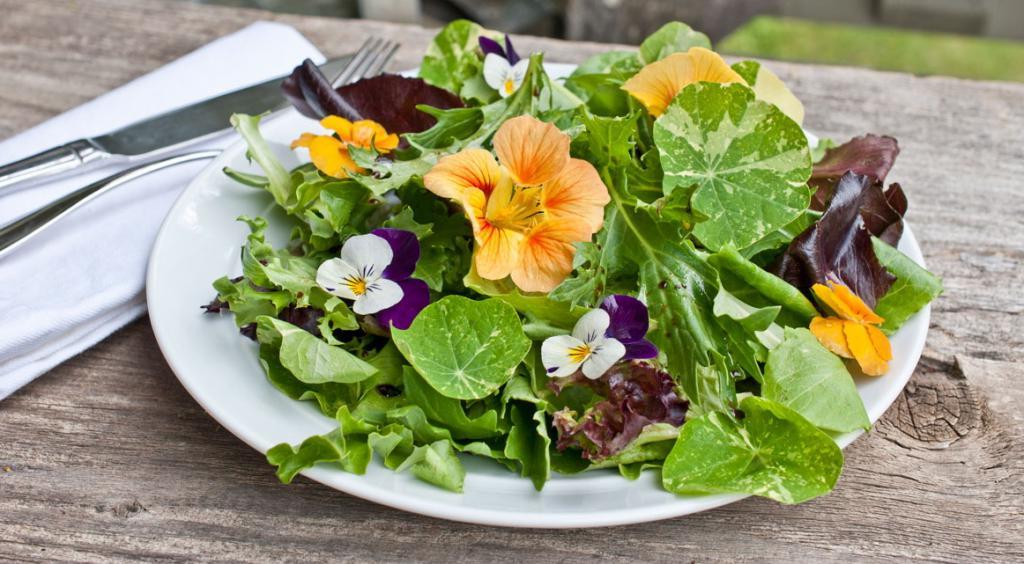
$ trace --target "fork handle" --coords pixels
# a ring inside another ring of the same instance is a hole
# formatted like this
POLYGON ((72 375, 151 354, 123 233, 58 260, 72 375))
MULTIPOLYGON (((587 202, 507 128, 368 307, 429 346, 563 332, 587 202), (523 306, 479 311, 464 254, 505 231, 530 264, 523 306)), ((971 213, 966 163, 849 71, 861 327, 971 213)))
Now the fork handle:
POLYGON ((85 203, 109 190, 150 173, 183 163, 213 158, 221 154, 216 149, 183 154, 135 166, 105 178, 69 194, 0 228, 0 257, 5 255, 29 239, 85 203))
POLYGON ((28 157, 0 167, 0 189, 18 183, 75 169, 89 162, 104 158, 110 157, 110 154, 100 148, 88 139, 80 139, 28 157))

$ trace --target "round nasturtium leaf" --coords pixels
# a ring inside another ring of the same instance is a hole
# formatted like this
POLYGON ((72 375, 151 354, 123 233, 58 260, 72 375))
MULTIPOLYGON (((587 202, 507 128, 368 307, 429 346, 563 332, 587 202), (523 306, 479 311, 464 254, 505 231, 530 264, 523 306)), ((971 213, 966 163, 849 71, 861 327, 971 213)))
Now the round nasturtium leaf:
POLYGON ((695 83, 684 88, 654 124, 654 138, 659 151, 664 172, 663 188, 667 196, 678 190, 693 190, 689 205, 697 220, 694 233, 703 245, 714 251, 730 245, 742 250, 794 220, 808 207, 810 196, 806 183, 811 174, 812 164, 806 136, 798 124, 773 105, 756 99, 752 90, 741 84, 695 83))
POLYGON ((513 376, 516 369, 531 347, 531 341, 524 333, 521 320, 513 307, 498 299, 476 301, 460 296, 447 296, 423 309, 406 331, 392 329, 392 338, 406 359, 431 387, 446 397, 469 400, 483 398, 495 392, 513 376))

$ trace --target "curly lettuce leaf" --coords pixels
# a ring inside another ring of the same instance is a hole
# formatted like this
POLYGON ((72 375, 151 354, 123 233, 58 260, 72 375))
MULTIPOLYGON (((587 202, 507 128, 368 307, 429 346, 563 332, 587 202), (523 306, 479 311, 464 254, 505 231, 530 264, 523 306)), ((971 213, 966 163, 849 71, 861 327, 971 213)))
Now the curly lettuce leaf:
MULTIPOLYGON (((591 380, 578 374, 552 384, 560 396, 575 387, 588 387, 601 399, 579 415, 568 408, 554 413, 553 424, 558 433, 557 447, 561 452, 571 447, 581 449, 583 458, 593 461, 602 461, 623 452, 649 425, 663 423, 676 427, 683 425, 689 403, 678 395, 675 382, 669 374, 648 363, 638 362, 618 363, 599 379, 591 380)), ((616 464, 636 461, 623 459, 616 464)))
POLYGON ((767 359, 762 387, 762 394, 764 398, 785 406, 798 413, 819 428, 836 432, 847 432, 859 429, 869 430, 871 424, 853 380, 841 359, 823 347, 809 330, 801 328, 796 329, 786 328, 783 342, 770 351, 767 359))
POLYGON ((662 469, 662 483, 667 491, 684 495, 723 493, 737 493, 758 495, 788 504, 799 503, 825 494, 832 490, 840 474, 843 463, 842 451, 830 437, 793 410, 764 398, 747 397, 738 405, 744 416, 740 419, 724 412, 709 412, 685 424, 662 469))

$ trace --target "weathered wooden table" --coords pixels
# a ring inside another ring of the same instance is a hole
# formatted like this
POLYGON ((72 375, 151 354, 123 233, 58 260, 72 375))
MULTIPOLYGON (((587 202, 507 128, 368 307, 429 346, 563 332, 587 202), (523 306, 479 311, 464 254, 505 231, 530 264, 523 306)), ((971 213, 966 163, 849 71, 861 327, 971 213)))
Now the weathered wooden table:
MULTIPOLYGON (((948 561, 1024 560, 1024 171, 1024 85, 926 78, 845 68, 778 63, 772 65, 806 104, 808 128, 839 140, 867 131, 898 137, 904 151, 890 177, 906 186, 911 199, 910 219, 932 270, 943 277, 947 291, 935 304, 925 355, 908 388, 873 430, 846 450, 847 467, 833 495, 791 508, 755 498, 686 518, 612 529, 565 531, 503 530, 423 518, 367 502, 299 477, 290 487, 279 484, 262 457, 219 426, 187 395, 160 356, 147 320, 141 319, 0 403, 0 560, 45 558, 78 560, 191 558, 245 560, 267 559, 580 561, 593 559, 681 561, 930 559, 948 561)), ((272 15, 264 12, 125 0, 0 0, 0 139, 83 102, 252 21, 269 18, 294 24, 329 56, 353 51, 369 32, 403 42, 392 69, 415 66, 432 32, 410 26, 272 15)), ((576 62, 609 46, 522 38, 522 50, 544 49, 552 61, 576 62)))

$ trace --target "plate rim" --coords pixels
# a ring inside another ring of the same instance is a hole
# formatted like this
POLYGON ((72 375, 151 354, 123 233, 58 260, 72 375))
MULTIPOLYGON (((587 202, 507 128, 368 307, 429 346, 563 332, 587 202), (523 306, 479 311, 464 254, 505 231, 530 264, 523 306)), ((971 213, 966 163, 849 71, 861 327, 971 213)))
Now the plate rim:
MULTIPOLYGON (((362 476, 319 465, 301 472, 305 476, 330 488, 389 507, 441 519, 492 526, 556 529, 590 527, 603 527, 648 522, 701 512, 748 498, 749 494, 713 494, 680 498, 678 503, 665 504, 652 508, 648 506, 637 508, 624 507, 618 510, 599 513, 558 513, 551 517, 532 512, 500 511, 439 502, 360 484, 362 476)), ((171 236, 171 224, 194 195, 206 185, 203 180, 217 173, 227 163, 239 154, 244 146, 244 140, 237 139, 225 148, 221 154, 197 173, 177 198, 163 220, 150 252, 146 273, 146 304, 158 302, 162 299, 154 289, 160 286, 154 282, 161 266, 160 252, 171 236)), ((152 308, 149 318, 159 349, 175 376, 190 395, 212 418, 236 437, 261 454, 266 452, 258 440, 222 413, 210 399, 192 386, 188 378, 181 376, 187 370, 171 351, 163 319, 158 308, 152 308)), ((913 317, 921 317, 924 329, 915 334, 909 346, 913 362, 909 371, 899 386, 894 386, 879 404, 883 408, 867 411, 872 425, 889 409, 904 389, 920 360, 928 334, 931 308, 929 303, 913 317)), ((911 258, 925 268, 923 254, 909 224, 905 220, 903 238, 914 251, 911 258)), ((843 449, 863 434, 863 429, 837 436, 836 441, 843 449)), ((575 65, 551 64, 552 67, 571 68, 575 65)), ((292 108, 285 112, 295 113, 292 108)))

